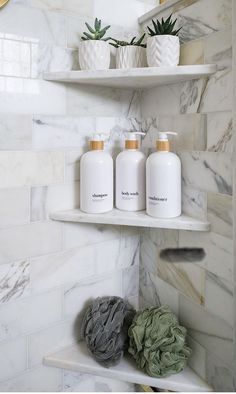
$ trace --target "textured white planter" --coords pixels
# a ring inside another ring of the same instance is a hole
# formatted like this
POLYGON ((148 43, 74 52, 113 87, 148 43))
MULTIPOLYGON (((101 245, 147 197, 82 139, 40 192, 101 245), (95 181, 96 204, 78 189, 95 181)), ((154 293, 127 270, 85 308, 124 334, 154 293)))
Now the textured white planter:
POLYGON ((159 36, 148 37, 147 42, 147 62, 149 67, 173 66, 177 66, 179 64, 180 50, 180 44, 178 36, 166 35, 157 35, 159 36))
POLYGON ((110 63, 110 47, 108 43, 104 41, 98 40, 89 40, 85 41, 81 41, 79 47, 79 62, 81 70, 98 70, 109 69, 110 63))
POLYGON ((117 50, 116 55, 116 68, 121 69, 146 67, 147 66, 146 53, 146 49, 141 47, 129 45, 121 47, 120 46, 117 50))

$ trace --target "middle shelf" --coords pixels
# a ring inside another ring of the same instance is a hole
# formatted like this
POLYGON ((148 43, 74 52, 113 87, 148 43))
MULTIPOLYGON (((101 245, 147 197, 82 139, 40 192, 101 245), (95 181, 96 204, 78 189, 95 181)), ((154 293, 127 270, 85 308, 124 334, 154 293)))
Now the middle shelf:
POLYGON ((170 219, 161 219, 153 218, 147 215, 145 211, 131 212, 127 212, 116 209, 106 213, 96 214, 89 214, 85 213, 78 209, 72 209, 74 210, 69 210, 54 212, 50 214, 50 218, 54 220, 61 221, 69 222, 102 224, 117 225, 130 226, 154 228, 173 229, 181 230, 204 231, 209 231, 210 227, 209 222, 196 219, 191 217, 184 214, 178 217, 170 219))

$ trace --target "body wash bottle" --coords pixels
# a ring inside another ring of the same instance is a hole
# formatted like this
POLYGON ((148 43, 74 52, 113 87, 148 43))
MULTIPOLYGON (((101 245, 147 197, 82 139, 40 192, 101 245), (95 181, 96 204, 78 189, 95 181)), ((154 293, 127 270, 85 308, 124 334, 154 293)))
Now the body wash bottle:
POLYGON ((158 139, 156 143, 157 148, 157 152, 151 154, 147 160, 146 169, 146 198, 147 214, 154 217, 161 218, 173 218, 181 215, 181 163, 179 157, 175 154, 170 152, 168 137, 169 134, 175 135, 178 133, 170 132, 158 132, 158 139))
POLYGON ((80 208, 83 212, 90 213, 103 213, 112 210, 113 206, 113 160, 109 153, 104 151, 104 140, 102 136, 97 134, 93 136, 90 142, 90 151, 83 155, 80 162, 80 208))
POLYGON ((139 135, 145 135, 144 133, 136 132, 126 133, 125 150, 118 155, 116 161, 116 207, 121 210, 128 211, 139 211, 145 209, 145 180, 146 156, 139 149, 139 135))

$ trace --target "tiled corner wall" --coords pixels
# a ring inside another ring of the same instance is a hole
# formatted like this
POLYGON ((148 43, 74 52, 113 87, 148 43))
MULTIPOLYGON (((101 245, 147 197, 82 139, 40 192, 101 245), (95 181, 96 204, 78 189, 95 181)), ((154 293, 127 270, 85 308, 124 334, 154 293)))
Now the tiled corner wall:
POLYGON ((173 129, 179 133, 177 142, 173 142, 173 147, 181 157, 183 174, 182 180, 183 188, 183 210, 200 218, 208 217, 211 224, 211 230, 208 234, 185 231, 147 230, 142 233, 141 242, 140 285, 140 306, 169 304, 188 330, 190 347, 194 350, 190 365, 218 391, 235 391, 236 385, 235 369, 233 365, 235 344, 234 258, 233 229, 233 149, 233 133, 234 129, 232 115, 233 101, 232 52, 232 33, 231 28, 232 0, 205 0, 176 2, 160 16, 166 16, 172 12, 184 26, 181 33, 182 48, 181 59, 182 64, 214 63, 218 65, 218 72, 207 81, 201 80, 150 89, 142 92, 141 110, 143 130, 148 132, 145 138, 146 148, 152 148, 157 129, 173 129), (166 249, 178 249, 171 254, 162 252, 166 249), (203 248, 199 256, 195 248, 203 248))
POLYGON ((49 211, 78 207, 79 201, 79 158, 87 148, 88 137, 95 131, 108 133, 108 147, 115 155, 118 150, 117 142, 124 130, 141 126, 135 118, 139 113, 139 96, 135 92, 89 87, 80 88, 72 85, 46 82, 42 78, 43 71, 78 68, 77 49, 80 34, 84 27, 85 20, 92 23, 94 16, 101 16, 105 23, 112 23, 112 35, 121 38, 130 36, 138 29, 137 18, 153 6, 137 0, 128 0, 127 6, 133 19, 129 21, 117 1, 112 2, 118 11, 113 14, 107 0, 10 0, 6 7, 0 9, 0 215, 0 391, 133 391, 133 385, 49 368, 42 365, 43 356, 74 341, 79 332, 74 326, 75 319, 88 299, 101 295, 118 295, 126 297, 137 307, 138 299, 138 268, 140 235, 136 229, 114 226, 60 223, 49 220, 49 211))

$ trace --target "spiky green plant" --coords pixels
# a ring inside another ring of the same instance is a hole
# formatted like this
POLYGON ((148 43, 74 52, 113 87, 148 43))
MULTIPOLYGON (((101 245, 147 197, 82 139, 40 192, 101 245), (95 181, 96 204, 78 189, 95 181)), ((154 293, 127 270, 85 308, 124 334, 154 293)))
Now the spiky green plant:
POLYGON ((89 32, 90 33, 84 32, 83 31, 83 36, 80 38, 84 41, 91 40, 97 40, 108 41, 110 38, 111 37, 103 38, 110 27, 110 25, 107 26, 103 28, 101 26, 101 20, 98 20, 98 18, 95 18, 94 27, 93 29, 86 21, 85 24, 86 26, 89 32))
POLYGON ((171 20, 172 16, 172 14, 165 20, 162 18, 160 22, 158 19, 156 21, 152 20, 153 26, 153 30, 148 26, 147 25, 148 33, 150 36, 163 35, 170 35, 177 36, 182 27, 178 28, 180 29, 174 30, 174 29, 177 19, 176 19, 173 21, 171 20))
POLYGON ((112 38, 110 39, 115 42, 109 42, 110 44, 116 48, 123 46, 137 46, 141 47, 146 48, 146 44, 143 43, 143 40, 145 36, 145 32, 136 42, 136 36, 132 38, 130 42, 126 41, 120 41, 116 39, 112 38))

